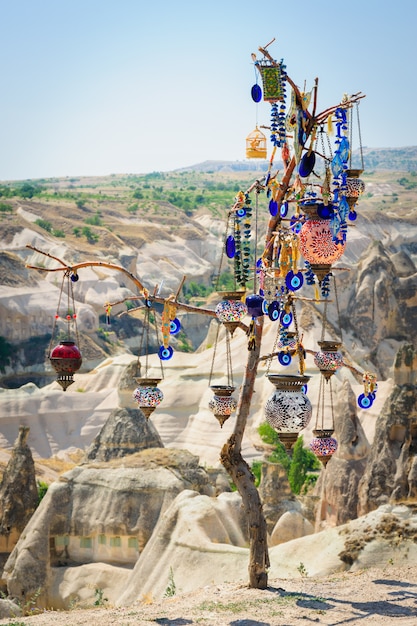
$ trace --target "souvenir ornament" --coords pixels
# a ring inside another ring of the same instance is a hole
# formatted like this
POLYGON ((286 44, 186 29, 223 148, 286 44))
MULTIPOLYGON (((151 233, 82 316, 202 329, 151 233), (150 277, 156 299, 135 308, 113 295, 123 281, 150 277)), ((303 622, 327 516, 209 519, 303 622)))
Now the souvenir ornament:
POLYGON ((265 135, 256 127, 246 138, 246 158, 251 159, 266 159, 267 155, 267 139, 265 135))
POLYGON ((137 402, 140 409, 144 414, 147 420, 155 408, 163 401, 163 392, 156 386, 161 382, 161 378, 137 378, 138 386, 133 393, 133 397, 137 402))
POLYGON ((315 454, 325 467, 332 456, 336 451, 338 447, 337 441, 333 436, 333 429, 324 430, 322 429, 314 429, 313 432, 314 436, 309 445, 310 450, 315 454))
POLYGON ((339 349, 342 343, 330 341, 319 341, 320 350, 314 354, 314 361, 316 365, 326 379, 330 378, 339 368, 343 366, 343 357, 339 349))
POLYGON ((215 311, 217 319, 229 330, 232 336, 237 326, 238 328, 240 322, 247 313, 247 305, 241 300, 245 293, 241 291, 234 292, 222 292, 223 300, 217 304, 215 311))
POLYGON ((299 432, 307 426, 311 419, 312 415, 312 407, 309 399, 302 391, 302 386, 309 381, 310 377, 306 376, 297 376, 272 374, 267 377, 276 388, 272 395, 268 398, 265 408, 265 416, 268 422, 277 432, 280 440, 287 449, 291 449, 298 437, 299 432))
POLYGON ((82 364, 82 358, 81 353, 74 341, 69 340, 65 341, 62 341, 51 351, 49 359, 53 368, 58 373, 57 381, 64 391, 74 382, 73 375, 75 372, 79 370, 82 364))
POLYGON ((341 240, 337 245, 334 241, 332 232, 329 225, 329 220, 321 219, 317 212, 317 203, 310 205, 304 205, 303 208, 308 216, 299 233, 299 248, 306 261, 308 261, 311 269, 320 281, 331 271, 331 266, 343 255, 345 248, 345 243, 341 240))
POLYGON ((81 352, 75 343, 72 337, 73 333, 77 338, 78 344, 77 316, 75 310, 75 302, 73 292, 73 283, 78 281, 78 274, 70 270, 66 270, 63 276, 59 300, 50 341, 49 352, 49 359, 52 366, 58 375, 56 380, 65 392, 74 381, 73 374, 80 369, 82 362, 81 352), (62 340, 52 350, 52 344, 56 329, 57 324, 60 319, 65 320, 66 326, 66 338, 62 340), (60 307, 63 294, 66 295, 66 315, 61 317, 60 314, 60 307), (77 275, 77 281, 72 280, 75 275, 77 275))
POLYGON ((224 423, 237 408, 237 403, 232 394, 235 389, 233 386, 219 386, 210 386, 214 394, 209 403, 209 408, 219 422, 221 427, 222 427, 224 423))
POLYGON ((376 374, 369 372, 364 372, 363 377, 364 392, 358 396, 358 406, 363 409, 367 409, 371 407, 374 401, 377 389, 377 381, 376 374))
POLYGON ((250 314, 254 318, 264 315, 263 307, 264 297, 258 294, 253 294, 246 297, 246 305, 249 316, 250 314))

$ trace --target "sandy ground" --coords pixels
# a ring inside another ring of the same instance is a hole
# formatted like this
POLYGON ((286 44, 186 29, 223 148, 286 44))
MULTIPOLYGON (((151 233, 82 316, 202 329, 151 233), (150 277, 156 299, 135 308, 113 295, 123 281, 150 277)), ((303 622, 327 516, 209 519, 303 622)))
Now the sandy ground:
POLYGON ((337 574, 324 579, 304 578, 289 580, 278 579, 270 580, 268 590, 252 590, 241 584, 207 587, 185 595, 178 594, 153 603, 151 598, 144 598, 141 603, 125 608, 108 608, 74 609, 68 612, 46 612, 28 617, 17 617, 0 620, 1 625, 18 626, 25 624, 36 626, 133 626, 155 624, 177 626, 199 624, 210 626, 293 626, 313 623, 332 626, 358 624, 417 626, 417 566, 402 566, 388 565, 383 569, 370 569, 358 572, 337 574))

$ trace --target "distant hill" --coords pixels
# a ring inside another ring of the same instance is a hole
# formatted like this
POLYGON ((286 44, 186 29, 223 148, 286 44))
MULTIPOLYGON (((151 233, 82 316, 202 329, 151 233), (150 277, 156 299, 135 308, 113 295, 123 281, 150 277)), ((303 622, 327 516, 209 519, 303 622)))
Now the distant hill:
MULTIPOLYGON (((369 171, 381 170, 386 171, 402 171, 406 172, 417 171, 417 146, 407 146, 409 147, 391 148, 363 148, 364 170, 369 171)), ((222 172, 256 171, 265 172, 268 167, 268 160, 253 160, 235 161, 225 161, 209 160, 183 168, 176 170, 176 172, 187 171, 193 171, 209 173, 222 172)), ((353 151, 353 167, 357 168, 361 167, 359 151, 353 151)), ((280 160, 276 159, 277 168, 281 169, 282 165, 280 160)))

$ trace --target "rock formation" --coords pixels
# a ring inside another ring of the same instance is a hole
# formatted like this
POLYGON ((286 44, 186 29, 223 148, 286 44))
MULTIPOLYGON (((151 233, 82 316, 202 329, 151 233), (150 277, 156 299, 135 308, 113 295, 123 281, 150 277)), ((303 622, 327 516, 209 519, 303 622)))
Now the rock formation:
POLYGON ((417 356, 413 346, 406 344, 399 350, 395 361, 394 378, 395 385, 390 396, 386 401, 377 421, 374 440, 366 469, 359 486, 359 514, 362 515, 389 501, 399 502, 406 501, 416 502, 417 495, 417 356))
POLYGON ((348 381, 345 380, 338 396, 339 400, 335 412, 335 436, 338 442, 338 449, 321 473, 315 492, 321 496, 317 511, 316 530, 321 530, 327 526, 338 526, 356 518, 358 506, 358 484, 364 472, 370 447, 358 418, 356 397, 348 381))
POLYGON ((0 487, 0 552, 2 560, 1 566, 4 562, 4 556, 10 554, 27 523, 38 505, 38 490, 35 475, 35 467, 30 448, 27 443, 29 427, 21 426, 8 464, 4 473, 0 487))
MULTIPOLYGON (((76 468, 66 473, 56 482, 51 485, 5 565, 4 574, 10 596, 25 601, 41 590, 37 600, 38 606, 61 608, 65 605, 53 581, 64 578, 69 567, 69 575, 87 564, 97 564, 97 569, 125 568, 124 576, 133 567, 152 535, 156 525, 179 493, 187 488, 210 496, 214 491, 203 468, 199 467, 198 458, 185 451, 150 448, 141 452, 105 463, 96 462, 76 468)), ((112 603, 117 599, 113 596, 117 590, 109 591, 112 603)), ((85 577, 79 573, 80 585, 85 577)))
POLYGON ((159 448, 163 447, 162 441, 151 421, 148 421, 139 409, 120 408, 113 411, 87 451, 86 457, 88 461, 108 461, 112 459, 119 458, 149 448, 159 448))

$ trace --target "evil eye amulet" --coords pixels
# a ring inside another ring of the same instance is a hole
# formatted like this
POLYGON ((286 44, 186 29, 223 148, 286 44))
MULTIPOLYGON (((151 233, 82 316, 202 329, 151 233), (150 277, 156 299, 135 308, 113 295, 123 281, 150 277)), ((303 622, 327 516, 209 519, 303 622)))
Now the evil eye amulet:
POLYGON ((367 409, 371 407, 373 403, 375 397, 371 394, 366 395, 364 394, 360 394, 358 398, 358 406, 363 409, 367 409))
POLYGON ((170 321, 170 334, 174 335, 178 333, 180 331, 181 327, 180 320, 179 322, 178 318, 174 318, 174 319, 170 321))
POLYGON ((169 345, 166 349, 164 346, 160 346, 158 354, 159 354, 159 358, 162 360, 168 360, 172 358, 173 354, 173 348, 169 345))
POLYGON ((283 311, 281 314, 280 319, 281 325, 285 327, 289 327, 291 323, 293 318, 292 313, 283 311))
POLYGON ((287 352, 280 352, 278 355, 278 359, 279 363, 283 366, 288 366, 290 365, 292 360, 291 355, 287 352))
POLYGON ((286 284, 287 288, 291 291, 296 291, 302 287, 304 280, 302 273, 300 271, 296 273, 295 274, 292 270, 287 274, 286 279, 286 284))
POLYGON ((276 321, 278 320, 280 315, 279 304, 277 301, 273 301, 269 304, 268 309, 268 315, 271 321, 276 321))

